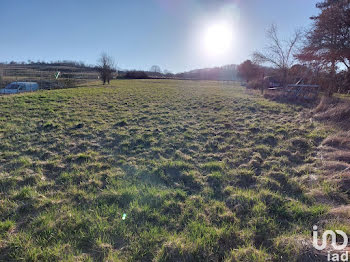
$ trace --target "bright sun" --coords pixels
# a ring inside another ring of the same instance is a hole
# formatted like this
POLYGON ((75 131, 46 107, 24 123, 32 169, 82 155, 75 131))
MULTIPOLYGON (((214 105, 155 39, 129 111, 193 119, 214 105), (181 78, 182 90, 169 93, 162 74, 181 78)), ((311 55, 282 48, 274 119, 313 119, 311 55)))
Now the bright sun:
POLYGON ((230 26, 226 24, 222 23, 223 24, 215 24, 208 27, 205 32, 203 42, 204 40, 204 44, 205 52, 209 55, 214 55, 226 54, 229 50, 231 48, 232 40, 232 30, 230 26))

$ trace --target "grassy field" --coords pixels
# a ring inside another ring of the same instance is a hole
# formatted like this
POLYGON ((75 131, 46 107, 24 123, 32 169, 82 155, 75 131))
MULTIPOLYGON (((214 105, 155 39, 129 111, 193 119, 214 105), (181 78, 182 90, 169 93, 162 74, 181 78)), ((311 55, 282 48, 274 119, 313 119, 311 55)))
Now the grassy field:
MULTIPOLYGON (((278 261, 292 261, 302 257, 302 241, 311 239, 312 226, 327 216, 331 206, 327 201, 320 202, 310 193, 319 188, 326 195, 337 194, 336 189, 325 183, 311 183, 309 178, 318 174, 317 147, 330 131, 298 115, 306 110, 299 106, 275 103, 246 92, 236 84, 204 81, 146 80, 117 80, 106 88, 98 83, 85 87, 0 97, 0 260, 53 261, 57 260, 80 261, 278 261)), ((349 228, 344 226, 343 230, 350 232, 349 228)))

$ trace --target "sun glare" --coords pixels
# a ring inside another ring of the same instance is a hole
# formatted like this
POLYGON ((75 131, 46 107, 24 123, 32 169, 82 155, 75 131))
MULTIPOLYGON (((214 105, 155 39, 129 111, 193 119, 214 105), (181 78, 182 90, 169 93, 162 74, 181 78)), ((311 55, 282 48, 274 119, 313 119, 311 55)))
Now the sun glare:
POLYGON ((225 54, 228 52, 231 47, 232 43, 232 31, 231 27, 227 24, 221 23, 223 24, 215 24, 208 27, 207 28, 205 32, 203 41, 205 52, 209 55, 218 55, 225 54))

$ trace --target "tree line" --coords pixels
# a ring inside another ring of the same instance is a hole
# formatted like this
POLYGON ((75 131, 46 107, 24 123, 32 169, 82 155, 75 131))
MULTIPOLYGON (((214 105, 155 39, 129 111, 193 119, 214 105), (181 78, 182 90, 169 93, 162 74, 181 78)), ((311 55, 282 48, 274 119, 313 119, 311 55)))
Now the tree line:
MULTIPOLYGON (((208 68, 192 70, 188 72, 185 72, 174 74, 167 70, 162 70, 158 65, 153 65, 148 71, 136 70, 123 71, 119 70, 118 73, 118 78, 131 79, 163 78, 182 79, 205 80, 238 80, 237 65, 228 65, 220 67, 208 68)), ((113 58, 104 53, 99 57, 97 69, 100 75, 100 78, 104 84, 108 83, 117 73, 115 67, 113 58)))
POLYGON ((247 60, 238 66, 238 74, 252 87, 258 87, 266 76, 271 76, 283 86, 294 83, 301 80, 305 83, 314 84, 319 84, 325 93, 329 96, 336 92, 346 93, 350 92, 350 0, 326 0, 315 4, 319 11, 318 15, 310 17, 312 24, 310 28, 304 32, 297 29, 289 39, 281 39, 278 34, 278 29, 275 25, 271 25, 267 32, 268 45, 261 51, 253 53, 251 60, 247 60))

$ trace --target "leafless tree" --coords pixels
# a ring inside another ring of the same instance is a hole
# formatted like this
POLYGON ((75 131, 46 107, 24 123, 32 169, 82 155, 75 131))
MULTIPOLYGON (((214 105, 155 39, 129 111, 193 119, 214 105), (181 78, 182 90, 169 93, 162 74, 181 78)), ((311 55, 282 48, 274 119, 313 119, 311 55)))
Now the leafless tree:
POLYGON ((255 63, 269 64, 281 72, 282 83, 284 86, 287 82, 288 74, 289 70, 293 65, 296 61, 294 56, 298 48, 298 46, 302 38, 302 33, 300 30, 296 30, 293 36, 288 40, 281 40, 278 35, 278 30, 276 25, 271 25, 267 32, 267 38, 269 42, 266 47, 264 52, 256 52, 252 55, 255 63))
POLYGON ((112 75, 115 70, 114 62, 113 58, 105 53, 102 53, 98 61, 98 66, 100 77, 104 85, 107 82, 109 84, 112 77, 112 75))
POLYGON ((158 65, 154 65, 150 68, 150 72, 161 73, 161 70, 159 66, 158 65))

